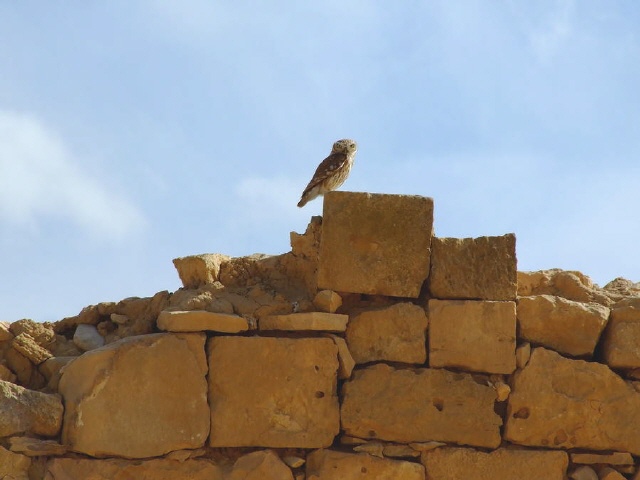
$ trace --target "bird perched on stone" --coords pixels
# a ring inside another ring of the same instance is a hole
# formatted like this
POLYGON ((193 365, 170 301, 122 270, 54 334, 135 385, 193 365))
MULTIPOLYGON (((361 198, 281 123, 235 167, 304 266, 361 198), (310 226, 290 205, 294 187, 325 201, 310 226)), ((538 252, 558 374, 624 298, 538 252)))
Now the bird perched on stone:
POLYGON ((297 206, 302 207, 308 202, 323 194, 336 189, 343 184, 348 176, 354 160, 357 149, 357 145, 355 141, 350 139, 343 139, 335 142, 328 157, 323 160, 317 168, 313 177, 303 192, 300 200, 297 206))

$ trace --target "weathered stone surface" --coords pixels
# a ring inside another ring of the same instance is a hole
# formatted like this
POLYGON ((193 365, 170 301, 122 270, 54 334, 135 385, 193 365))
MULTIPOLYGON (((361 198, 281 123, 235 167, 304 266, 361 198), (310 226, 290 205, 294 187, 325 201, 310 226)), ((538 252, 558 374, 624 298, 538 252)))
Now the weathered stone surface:
POLYGON ((8 367, 3 364, 0 363, 0 380, 9 381, 7 382, 15 383, 17 379, 17 377, 8 367))
POLYGON ((418 457, 420 456, 420 452, 407 445, 397 444, 389 444, 384 446, 383 451, 383 456, 388 457, 401 458, 418 457))
POLYGON ((522 445, 569 449, 576 448, 603 450, 625 451, 636 455, 640 454, 640 430, 636 427, 640 422, 640 394, 605 365, 578 360, 567 359, 550 350, 535 348, 527 366, 516 374, 513 384, 513 390, 509 398, 504 439, 522 445))
POLYGON ((520 338, 531 342, 541 344, 559 352, 575 356, 592 355, 599 338, 607 323, 609 315, 609 308, 596 303, 581 303, 550 295, 538 295, 518 298, 517 313, 520 338))
POLYGON ((259 450, 240 457, 234 464, 233 468, 229 474, 225 476, 225 480, 293 480, 292 472, 272 450, 259 450))
POLYGON ((613 368, 640 368, 640 305, 636 306, 631 305, 612 309, 608 325, 605 331, 603 346, 603 356, 606 363, 613 368))
POLYGON ((12 383, 0 380, 0 437, 8 436, 21 433, 26 433, 44 436, 54 436, 58 434, 62 422, 63 406, 59 395, 46 394, 26 389, 12 383))
POLYGON ((47 381, 47 387, 52 391, 57 391, 62 368, 77 357, 51 357, 41 364, 39 368, 40 373, 44 376, 47 381))
POLYGON ((10 480, 29 480, 28 471, 31 464, 31 459, 23 455, 19 454, 13 453, 0 446, 0 478, 10 480))
POLYGON ((599 480, 626 480, 626 478, 620 473, 614 469, 610 467, 605 467, 600 470, 599 475, 599 480))
POLYGON ((206 363, 204 352, 205 334, 154 334, 138 337, 130 337, 84 354, 66 366, 58 387, 65 400, 65 413, 62 439, 72 450, 94 456, 120 456, 130 458, 141 458, 161 455, 173 450, 202 447, 209 433, 209 410, 207 402, 206 363), (117 406, 117 415, 111 414, 117 406))
POLYGON ((366 454, 353 454, 321 449, 313 452, 307 456, 306 472, 307 480, 380 480, 388 479, 417 480, 425 480, 424 468, 416 463, 398 460, 382 459, 366 454))
POLYGON ((566 271, 559 269, 551 269, 532 272, 518 272, 518 296, 552 295, 561 297, 578 302, 595 302, 609 307, 613 302, 610 297, 611 293, 600 289, 594 284, 589 277, 577 271, 566 271))
POLYGON ((323 223, 319 257, 318 278, 318 287, 335 291, 383 295, 414 298, 419 295, 422 285, 429 274, 430 256, 430 246, 433 228, 433 199, 424 197, 401 195, 375 194, 335 191, 324 195, 323 223))
POLYGON ((304 331, 308 330, 317 331, 321 331, 342 332, 346 330, 347 323, 349 319, 348 315, 322 312, 305 312, 301 313, 294 313, 286 315, 269 315, 260 319, 258 326, 260 330, 273 330, 304 331))
POLYGON ((218 280, 221 264, 231 258, 221 254, 201 254, 177 258, 172 261, 177 270, 182 283, 185 288, 194 289, 202 285, 213 282, 218 280))
POLYGON ((29 457, 40 456, 55 456, 64 455, 67 451, 66 447, 53 440, 43 440, 35 438, 25 437, 11 437, 9 441, 11 451, 17 453, 21 453, 29 457))
POLYGON ((342 299, 340 295, 335 292, 331 290, 320 290, 313 299, 313 303, 315 307, 324 312, 333 313, 342 305, 342 299))
POLYGON ((8 322, 0 321, 0 342, 6 341, 10 340, 14 338, 14 334, 10 331, 10 325, 8 322))
POLYGON ((490 448, 495 448, 501 443, 500 432, 501 418, 493 411, 497 392, 491 387, 477 383, 470 374, 458 373, 437 369, 396 369, 384 364, 378 364, 354 372, 352 380, 345 382, 343 389, 343 400, 341 410, 342 427, 346 434, 362 438, 372 438, 403 443, 414 442, 441 441, 490 448))
POLYGON ((429 363, 431 367, 450 367, 473 371, 508 374, 514 371, 516 367, 515 349, 516 345, 516 308, 514 302, 492 301, 475 301, 437 300, 431 299, 429 303, 429 363))
POLYGON ((426 331, 428 322, 426 314, 423 308, 408 302, 403 302, 386 307, 360 312, 351 318, 347 327, 346 340, 350 351, 356 363, 364 363, 378 360, 422 364, 426 361, 426 331))
POLYGON ((517 368, 521 369, 525 367, 528 362, 530 358, 531 352, 531 344, 527 342, 524 342, 516 348, 516 362, 517 368))
POLYGON ((36 342, 39 346, 46 346, 55 339, 55 333, 49 324, 39 323, 29 319, 23 319, 12 323, 10 329, 14 336, 17 336, 23 333, 29 334, 36 342))
POLYGON ((221 313, 217 313, 200 310, 186 311, 168 311, 164 310, 158 317, 157 324, 159 329, 167 331, 178 332, 186 332, 213 331, 225 333, 236 333, 246 331, 250 328, 246 319, 238 315, 232 315, 221 313))
POLYGON ((608 454, 588 453, 570 453, 571 462, 577 464, 596 464, 619 465, 633 465, 634 461, 632 455, 627 452, 616 452, 608 454))
POLYGON ((352 356, 347 344, 343 338, 332 334, 327 334, 327 337, 332 339, 338 349, 338 359, 339 363, 338 374, 338 379, 346 379, 350 377, 356 363, 352 356))
POLYGON ((598 474, 591 468, 587 466, 580 466, 571 471, 568 477, 572 480, 598 480, 598 474))
POLYGON ((315 448, 330 445, 340 429, 336 373, 338 368, 337 347, 330 338, 305 338, 299 339, 260 337, 215 337, 209 341, 209 399, 211 406, 211 426, 210 445, 216 447, 253 446, 315 448))
POLYGON ((39 365, 52 356, 52 354, 46 349, 42 347, 27 333, 21 333, 14 338, 11 343, 14 349, 30 360, 35 365, 39 365))
POLYGON ((188 460, 181 462, 164 459, 156 459, 145 461, 132 461, 117 459, 98 460, 73 458, 56 458, 48 461, 45 480, 77 480, 81 479, 96 480, 226 480, 220 467, 208 460, 188 460))
POLYGON ((87 351, 102 347, 105 343, 105 339, 100 334, 95 326, 86 324, 82 324, 77 326, 73 337, 73 341, 76 346, 83 351, 87 351))
POLYGON ((537 451, 521 449, 499 449, 492 452, 486 453, 467 448, 457 448, 444 447, 422 453, 422 462, 426 468, 429 480, 492 480, 496 479, 533 480, 564 480, 568 463, 567 453, 557 451, 537 451))
POLYGON ((8 367, 17 375, 18 382, 22 385, 32 390, 43 388, 46 383, 44 378, 38 371, 31 361, 30 361, 12 346, 3 353, 8 367))
POLYGON ((515 300, 517 288, 516 254, 515 250, 516 238, 513 233, 498 237, 458 238, 434 238, 432 244, 432 257, 430 279, 430 290, 433 297, 441 299, 472 299, 506 301, 515 300))

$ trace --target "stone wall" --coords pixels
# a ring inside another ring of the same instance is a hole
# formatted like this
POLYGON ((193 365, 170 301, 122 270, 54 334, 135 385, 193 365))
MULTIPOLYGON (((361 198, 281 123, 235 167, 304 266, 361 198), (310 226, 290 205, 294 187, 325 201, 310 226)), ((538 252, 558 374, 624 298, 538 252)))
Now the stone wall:
POLYGON ((173 260, 184 286, 179 291, 88 306, 79 314, 48 325, 25 320, 0 324, 0 479, 264 479, 268 480, 433 479, 640 479, 636 472, 640 445, 640 286, 619 278, 601 289, 580 273, 557 270, 517 273, 515 235, 461 239, 433 237, 433 201, 425 197, 334 192, 324 198, 323 218, 314 217, 304 234, 291 233, 292 252, 277 256, 255 255, 235 259, 219 254, 196 255, 173 260))

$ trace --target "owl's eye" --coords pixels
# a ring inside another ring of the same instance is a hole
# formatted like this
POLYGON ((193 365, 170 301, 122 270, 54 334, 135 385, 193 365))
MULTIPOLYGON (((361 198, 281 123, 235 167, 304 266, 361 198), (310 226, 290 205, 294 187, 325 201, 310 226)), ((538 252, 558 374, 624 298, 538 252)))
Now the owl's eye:
POLYGON ((356 146, 356 144, 355 143, 351 143, 350 146, 351 148, 355 148, 356 146))

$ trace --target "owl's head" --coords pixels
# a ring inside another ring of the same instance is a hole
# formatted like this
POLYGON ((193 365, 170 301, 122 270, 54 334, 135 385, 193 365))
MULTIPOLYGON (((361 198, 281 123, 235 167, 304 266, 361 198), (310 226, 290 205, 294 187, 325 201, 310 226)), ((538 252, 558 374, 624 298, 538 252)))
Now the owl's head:
POLYGON ((333 145, 332 149, 332 153, 337 153, 337 152, 349 154, 347 153, 355 153, 357 150, 357 144, 354 140, 348 139, 343 139, 336 141, 333 145))

